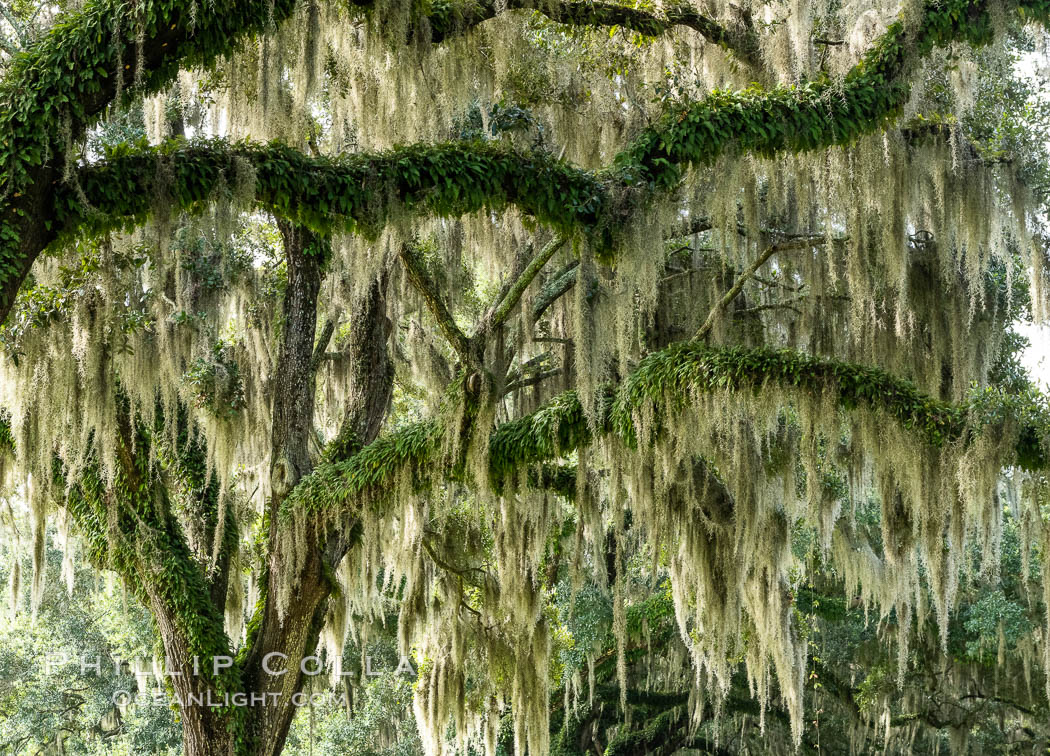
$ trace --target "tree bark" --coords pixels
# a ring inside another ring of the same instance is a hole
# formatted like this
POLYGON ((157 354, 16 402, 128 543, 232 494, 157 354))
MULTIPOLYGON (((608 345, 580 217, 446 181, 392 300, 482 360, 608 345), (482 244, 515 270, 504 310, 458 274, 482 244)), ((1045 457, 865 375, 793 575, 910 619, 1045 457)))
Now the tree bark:
MULTIPOLYGON (((314 465, 310 456, 315 390, 314 344, 318 297, 324 260, 320 251, 323 244, 316 236, 281 221, 279 225, 284 239, 288 271, 282 339, 277 367, 273 414, 269 551, 265 601, 258 633, 253 639, 243 670, 244 689, 266 696, 265 705, 253 707, 249 713, 247 751, 255 756, 277 756, 282 750, 297 709, 296 694, 302 692, 305 669, 312 673, 320 667, 320 661, 303 662, 317 647, 331 589, 330 576, 352 544, 353 529, 332 533, 310 528, 306 533, 305 558, 295 576, 281 571, 288 562, 282 548, 277 515, 281 503, 314 465), (283 581, 294 580, 294 598, 284 607, 279 605, 283 581)), ((393 371, 386 346, 391 328, 386 316, 385 277, 374 283, 352 316, 354 329, 347 344, 353 372, 354 396, 346 412, 339 437, 330 446, 328 453, 341 458, 376 438, 391 399, 393 371)))
POLYGON ((233 751, 233 740, 230 728, 230 715, 221 709, 222 697, 215 693, 207 677, 198 674, 202 665, 208 665, 212 660, 199 660, 195 666, 192 652, 188 647, 185 637, 174 621, 171 613, 160 598, 150 593, 150 606, 157 621, 157 627, 162 639, 167 663, 174 674, 169 678, 178 700, 182 702, 179 708, 183 734, 185 756, 229 756, 233 751))

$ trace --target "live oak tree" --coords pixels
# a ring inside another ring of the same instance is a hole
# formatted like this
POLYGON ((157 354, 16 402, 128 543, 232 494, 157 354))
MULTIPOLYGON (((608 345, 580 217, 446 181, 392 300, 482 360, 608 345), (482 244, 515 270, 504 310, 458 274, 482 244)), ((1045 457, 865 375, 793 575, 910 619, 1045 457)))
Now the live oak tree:
POLYGON ((1047 316, 1045 119, 1013 73, 1017 50, 1043 39, 1047 0, 761 4, 463 3, 93 0, 41 21, 31 7, 8 6, 0 115, 0 280, 8 484, 29 509, 29 532, 10 508, 14 546, 33 553, 31 612, 44 592, 47 518, 57 518, 68 557, 114 573, 154 615, 188 754, 281 753, 316 649, 338 675, 348 634, 360 649, 396 615, 398 649, 418 667, 413 709, 425 751, 668 753, 680 748, 815 748, 807 700, 838 697, 853 744, 871 737, 907 749, 923 727, 966 735, 974 720, 942 713, 922 674, 942 674, 956 702, 991 701, 1013 736, 1045 743, 1047 628, 1035 622, 1050 600, 1039 566, 1048 544, 1046 471, 1050 453, 1046 401, 1018 375, 1013 321, 1047 316), (882 660, 863 686, 819 650, 821 615, 857 623, 847 648, 882 660), (985 659, 990 622, 1012 687, 992 688, 960 661, 985 659), (571 631, 587 592, 609 597, 608 633, 571 631), (975 646, 960 653, 951 627, 962 615, 975 646), (200 705, 238 692, 253 696, 251 705, 200 705), (1014 544, 1016 571, 1000 575, 1005 543, 1014 544))

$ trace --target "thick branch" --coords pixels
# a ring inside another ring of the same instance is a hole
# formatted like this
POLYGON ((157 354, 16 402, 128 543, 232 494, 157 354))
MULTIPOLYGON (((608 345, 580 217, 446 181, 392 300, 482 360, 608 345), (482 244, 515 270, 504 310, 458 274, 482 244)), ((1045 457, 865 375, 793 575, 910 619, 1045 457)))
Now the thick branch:
POLYGON ((5 3, 0 2, 0 15, 9 23, 19 40, 24 44, 28 38, 25 27, 19 18, 5 3))
MULTIPOLYGON (((822 396, 831 391, 843 409, 865 406, 882 412, 935 447, 983 429, 979 420, 970 421, 971 405, 939 401, 920 392, 912 383, 872 367, 812 357, 788 350, 711 348, 692 341, 674 345, 646 357, 615 392, 607 392, 592 423, 588 421, 578 395, 573 390, 557 396, 531 415, 500 425, 489 438, 489 470, 493 485, 498 487, 528 465, 555 460, 591 443, 594 432, 613 435, 630 448, 652 443, 667 421, 697 394, 719 390, 750 391, 767 384, 802 394, 822 396), (651 435, 640 439, 634 417, 649 402, 654 408, 647 429, 651 435)), ((332 516, 339 512, 352 512, 362 494, 383 494, 406 470, 421 486, 438 472, 442 430, 437 420, 414 424, 378 440, 343 462, 320 465, 290 496, 281 516, 303 511, 332 516)), ((1047 469, 1050 464, 1038 440, 1047 437, 1050 419, 1033 412, 1022 429, 1015 453, 1016 462, 1027 469, 1047 469)), ((1020 416, 1014 407, 1005 414, 1020 416)))
POLYGON ((388 276, 383 274, 371 284, 367 292, 355 303, 351 316, 352 327, 343 352, 351 365, 350 384, 355 387, 353 398, 348 401, 339 433, 325 448, 324 459, 329 462, 343 460, 355 454, 364 446, 374 441, 385 418, 392 398, 394 369, 388 345, 393 325, 387 315, 387 292, 388 276))
POLYGON ((742 151, 771 156, 784 151, 809 151, 852 141, 859 135, 877 130, 902 109, 910 94, 910 80, 920 60, 934 49, 958 41, 981 46, 994 38, 995 18, 1006 11, 1023 10, 1028 18, 1046 24, 1050 16, 1050 4, 1043 0, 1002 5, 972 0, 931 1, 914 23, 894 22, 840 82, 825 76, 792 88, 782 88, 763 93, 751 92, 717 95, 674 109, 642 134, 616 162, 631 169, 636 181, 659 187, 671 187, 678 183, 684 165, 709 165, 731 145, 742 151))
MULTIPOLYGON (((622 204, 609 202, 610 188, 674 187, 684 166, 710 163, 731 148, 768 156, 787 151, 811 151, 843 143, 882 127, 908 99, 910 75, 919 59, 934 48, 959 40, 977 44, 992 39, 991 16, 1003 8, 989 0, 954 0, 949 9, 941 1, 930 5, 914 29, 896 22, 841 82, 825 78, 799 87, 717 94, 670 112, 617 156, 615 173, 597 173, 579 169, 541 154, 514 151, 498 145, 470 143, 410 147, 372 155, 362 154, 335 160, 310 158, 285 147, 172 142, 160 148, 131 148, 83 171, 80 182, 99 214, 81 206, 75 193, 67 189, 54 210, 60 226, 72 233, 82 226, 98 231, 138 221, 148 213, 157 189, 165 189, 184 210, 207 200, 226 177, 237 173, 235 159, 246 160, 256 168, 256 201, 273 212, 319 231, 338 226, 374 231, 385 223, 391 199, 444 216, 513 204, 559 231, 581 230, 595 235, 599 250, 611 258, 615 229, 622 227, 622 204), (159 161, 174 181, 171 187, 154 186, 159 161)), ((1050 9, 1046 0, 1027 0, 1023 5, 1030 17, 1046 22, 1050 9)), ((640 210, 637 193, 633 211, 640 210)))
POLYGON ((13 60, 0 85, 0 312, 0 322, 6 319, 18 290, 37 255, 53 240, 57 229, 52 225, 55 184, 69 137, 76 141, 95 122, 125 84, 128 93, 141 83, 140 91, 155 91, 173 79, 181 62, 207 63, 218 55, 225 54, 241 39, 289 16, 296 6, 295 0, 231 0, 221 3, 190 4, 179 0, 159 0, 133 9, 123 0, 95 0, 82 10, 65 13, 51 31, 13 60))
POLYGON ((518 379, 508 384, 504 390, 504 394, 508 393, 537 385, 550 378, 556 377, 563 372, 561 368, 554 368, 540 371, 530 376, 518 379))
MULTIPOLYGON (((151 436, 122 412, 117 415, 122 429, 117 450, 118 467, 108 488, 96 463, 88 466, 67 496, 66 505, 88 546, 90 555, 95 564, 114 569, 154 614, 163 642, 167 662, 175 673, 169 680, 182 701, 200 700, 202 692, 237 689, 239 683, 236 669, 214 670, 212 658, 229 654, 229 644, 224 632, 221 608, 215 604, 204 576, 170 508, 167 489, 157 477, 150 454, 151 436)), ((229 744, 223 712, 205 705, 185 705, 181 711, 186 739, 197 741, 206 733, 211 745, 200 753, 227 753, 229 744)))
POLYGON ((326 358, 326 351, 329 344, 334 333, 336 324, 334 319, 328 319, 325 324, 315 346, 311 360, 311 371, 315 373, 326 358))
POLYGON ((279 502, 312 467, 309 452, 315 400, 314 351, 318 297, 322 276, 322 268, 328 253, 327 242, 302 228, 280 220, 279 225, 284 244, 288 280, 284 294, 281 338, 275 372, 273 403, 271 482, 275 503, 279 502))
POLYGON ((281 537, 276 511, 298 481, 312 469, 310 445, 314 427, 315 390, 314 351, 318 296, 324 263, 330 251, 327 241, 300 227, 279 220, 288 278, 284 293, 281 338, 274 372, 270 480, 271 493, 264 600, 254 625, 243 668, 247 688, 273 696, 265 705, 251 705, 248 714, 248 740, 257 746, 253 753, 276 756, 283 744, 296 709, 291 698, 301 688, 303 677, 301 667, 289 665, 287 674, 280 676, 265 675, 261 666, 266 653, 280 652, 296 662, 316 646, 326 598, 331 590, 314 531, 303 535, 305 556, 294 575, 287 575, 287 541, 281 537), (295 600, 281 606, 282 580, 295 579, 300 589, 295 600))
MULTIPOLYGON (((609 2, 591 2, 587 0, 572 0, 534 3, 530 0, 514 0, 501 4, 490 0, 468 3, 454 3, 447 0, 439 0, 430 5, 430 10, 425 20, 425 33, 421 23, 419 33, 426 34, 428 41, 438 43, 460 34, 498 15, 504 10, 535 11, 560 24, 582 27, 620 27, 648 36, 658 36, 676 27, 683 27, 695 30, 711 42, 731 51, 740 60, 756 68, 760 62, 757 34, 746 20, 735 28, 726 28, 715 21, 698 13, 688 4, 670 7, 662 14, 609 2)), ((374 6, 373 0, 350 0, 349 5, 364 8, 374 6)))
MULTIPOLYGON (((295 5, 289 0, 250 0, 208 5, 192 15, 175 0, 153 3, 142 24, 122 23, 127 6, 118 0, 100 0, 55 29, 15 61, 0 87, 0 161, 4 201, 0 202, 0 322, 7 317, 18 289, 37 255, 53 241, 59 227, 72 234, 82 225, 99 230, 138 222, 150 209, 151 181, 162 153, 177 183, 171 193, 182 208, 207 200, 218 183, 218 169, 232 168, 230 147, 222 143, 190 152, 178 147, 130 149, 104 167, 88 167, 97 184, 90 200, 100 203, 102 217, 82 206, 68 186, 55 198, 55 163, 64 146, 55 142, 70 129, 76 138, 115 96, 117 62, 127 60, 132 75, 139 59, 135 37, 141 33, 144 69, 135 79, 154 89, 170 81, 181 59, 202 62, 227 51, 237 38, 286 17, 295 5)), ((908 100, 909 76, 918 61, 935 47, 959 41, 982 45, 993 37, 993 18, 1015 8, 1044 25, 1050 17, 1048 0, 1024 0, 1018 4, 996 0, 933 0, 912 28, 895 22, 842 82, 825 79, 767 92, 721 93, 673 111, 643 133, 616 159, 618 181, 632 186, 671 187, 679 181, 682 166, 710 163, 731 147, 768 156, 785 151, 807 151, 844 143, 882 126, 908 100)), ((414 147, 381 156, 360 156, 350 164, 317 163, 286 149, 279 179, 264 180, 257 200, 278 214, 317 230, 330 226, 329 214, 341 215, 343 223, 374 228, 383 223, 384 187, 397 199, 422 201, 429 210, 451 215, 512 202, 561 230, 598 230, 606 238, 618 224, 601 218, 606 193, 594 175, 539 156, 514 153, 489 146, 459 144, 441 147, 414 147), (384 175, 385 181, 369 182, 370 171, 384 175), (404 161, 410 170, 396 169, 404 161)))
MULTIPOLYGON (((266 574, 266 597, 251 622, 248 642, 243 655, 244 682, 248 689, 280 694, 273 701, 252 708, 250 738, 257 748, 252 754, 275 756, 280 752, 296 709, 292 695, 301 688, 303 678, 298 661, 316 648, 332 583, 330 577, 358 531, 351 527, 331 535, 313 527, 304 533, 303 559, 294 575, 281 568, 288 565, 287 539, 278 538, 281 522, 271 516, 270 568, 266 574), (288 654, 287 675, 269 675, 263 667, 268 653, 288 654), (289 581, 296 581, 295 600, 281 607, 281 592, 289 581)), ((286 335, 278 374, 296 374, 295 381, 278 389, 287 395, 275 399, 274 457, 294 460, 305 455, 312 426, 314 372, 301 370, 301 363, 309 363, 313 344, 313 309, 320 280, 320 258, 307 254, 309 238, 282 227, 289 259, 289 289, 286 293, 286 309, 296 313, 293 320, 286 319, 285 331, 294 327, 299 333, 286 335), (278 427, 279 406, 289 422, 295 424, 285 432, 278 427), (295 280, 301 279, 302 295, 290 290, 295 280)), ((326 466, 374 440, 390 402, 393 372, 387 351, 390 324, 386 317, 384 276, 356 303, 350 317, 353 326, 345 349, 352 366, 353 396, 348 402, 339 436, 325 451, 326 466)), ((294 463, 289 467, 301 474, 307 470, 294 463)))
POLYGON ((154 455, 160 460, 165 474, 163 485, 173 493, 181 493, 174 501, 182 503, 177 510, 186 541, 207 578, 213 605, 221 612, 225 609, 231 557, 238 548, 238 525, 230 501, 223 501, 218 482, 208 467, 205 449, 201 441, 189 438, 184 415, 175 419, 179 432, 176 443, 172 446, 165 437, 152 439, 154 455))
POLYGON ((10 42, 4 37, 0 36, 0 49, 12 56, 17 54, 21 48, 14 43, 10 42))
POLYGON ((538 321, 549 308, 575 285, 578 275, 579 259, 573 259, 565 267, 552 276, 543 287, 533 306, 532 317, 534 321, 538 321))
POLYGON ((421 144, 378 153, 361 153, 333 158, 314 158, 277 143, 265 145, 214 140, 187 141, 176 138, 158 147, 123 148, 100 163, 82 168, 77 181, 91 207, 83 207, 78 190, 65 186, 55 205, 59 226, 70 234, 82 229, 95 234, 142 221, 152 210, 156 196, 168 198, 179 210, 198 210, 212 200, 228 198, 228 180, 251 165, 254 176, 254 200, 276 215, 317 232, 342 229, 373 234, 386 224, 389 212, 404 205, 439 216, 457 216, 484 208, 495 210, 512 204, 555 229, 595 229, 608 192, 598 176, 541 153, 517 151, 500 144, 457 142, 435 145, 421 144))
MULTIPOLYGON (((671 5, 662 16, 652 12, 610 3, 584 1, 542 4, 536 10, 558 23, 574 25, 605 26, 618 26, 649 36, 657 36, 677 26, 689 28, 699 33, 709 41, 731 51, 738 59, 754 68, 762 67, 757 36, 749 25, 742 23, 736 28, 728 28, 701 14, 687 4, 671 5)), ((525 2, 519 0, 515 5, 525 7, 525 2)))

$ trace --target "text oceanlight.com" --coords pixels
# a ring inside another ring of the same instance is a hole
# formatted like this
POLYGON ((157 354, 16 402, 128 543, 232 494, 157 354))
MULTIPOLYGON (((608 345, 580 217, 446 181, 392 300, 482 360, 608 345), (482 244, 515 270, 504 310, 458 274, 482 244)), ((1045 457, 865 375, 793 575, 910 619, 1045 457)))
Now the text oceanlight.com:
MULTIPOLYGON (((234 707, 240 708, 277 705, 285 695, 279 692, 253 693, 238 692, 221 694, 211 691, 199 694, 188 694, 184 696, 176 692, 167 693, 162 691, 136 692, 125 690, 116 690, 111 697, 112 704, 122 709, 132 705, 139 707, 148 706, 169 707, 173 701, 181 707, 198 707, 224 709, 234 707)), ((291 704, 297 707, 308 706, 319 706, 325 703, 349 706, 349 699, 346 693, 337 694, 333 692, 297 692, 290 695, 291 704)))

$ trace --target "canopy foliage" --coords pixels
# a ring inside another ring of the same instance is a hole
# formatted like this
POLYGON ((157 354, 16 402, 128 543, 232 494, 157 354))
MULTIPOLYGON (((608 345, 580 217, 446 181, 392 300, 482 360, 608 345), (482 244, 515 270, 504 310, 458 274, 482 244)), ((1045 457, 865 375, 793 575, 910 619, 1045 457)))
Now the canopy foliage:
POLYGON ((4 554, 12 620, 0 657, 25 682, 0 689, 0 709, 17 713, 0 731, 0 751, 180 748, 188 754, 275 754, 322 747, 338 753, 624 754, 985 750, 1032 753, 1050 744, 1050 584, 1041 569, 1050 545, 1050 406, 1021 366, 1022 326, 1043 325, 1050 310, 1047 222, 1050 108, 1044 94, 1049 0, 687 3, 350 0, 100 0, 45 4, 0 1, 0 381, 4 554), (156 681, 179 722, 144 706, 100 708, 75 691, 109 692, 129 675, 123 668, 47 692, 29 663, 49 636, 65 648, 114 650, 145 643, 141 622, 152 622, 156 681), (117 579, 136 608, 128 634, 83 615, 89 605, 112 617, 116 592, 95 583, 97 573, 117 579), (349 700, 302 710, 300 693, 323 687, 308 671, 313 656, 349 700), (58 564, 77 613, 57 615, 48 563, 58 564))

